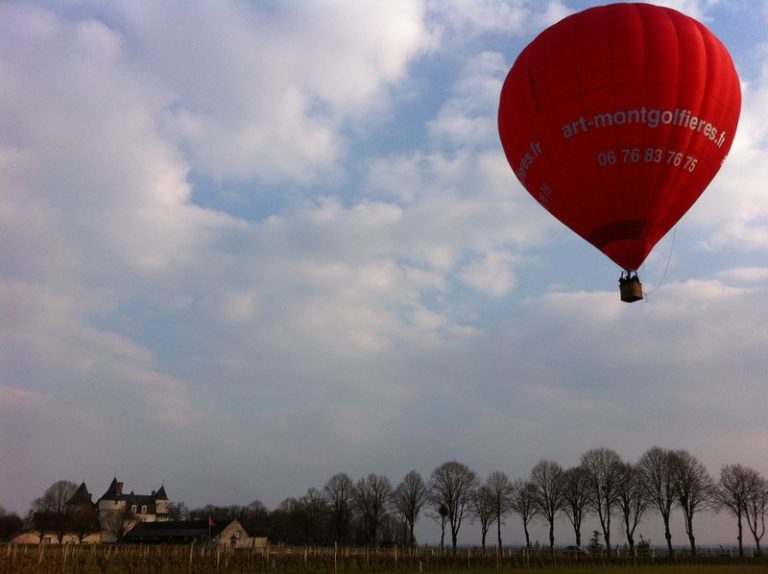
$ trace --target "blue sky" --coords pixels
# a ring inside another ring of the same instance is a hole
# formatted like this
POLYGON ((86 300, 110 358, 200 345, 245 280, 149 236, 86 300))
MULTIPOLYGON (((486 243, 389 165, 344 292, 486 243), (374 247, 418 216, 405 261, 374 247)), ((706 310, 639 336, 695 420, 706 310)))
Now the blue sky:
MULTIPOLYGON (((660 242, 640 271, 650 298, 633 306, 619 303, 616 265, 550 218, 518 184, 503 155, 495 128, 500 85, 519 51, 545 27, 591 2, 450 2, 4 2, 0 7, 0 318, 0 505, 20 513, 56 479, 84 480, 98 497, 115 474, 138 493, 165 485, 171 498, 189 505, 247 503, 258 498, 271 508, 342 471, 356 479, 374 471, 397 483, 412 468, 427 477, 437 465, 456 458, 484 476, 497 469, 522 479, 542 457, 571 467, 588 448, 608 446, 632 462, 653 445, 688 449, 716 475, 723 464, 744 463, 768 475, 768 193, 768 2, 693 0, 665 3, 701 20, 729 47, 742 80, 743 108, 738 134, 723 170, 672 234, 660 242)), ((704 543, 731 539, 729 522, 717 518, 699 538, 704 543)), ((654 516, 641 531, 659 541, 654 516)))

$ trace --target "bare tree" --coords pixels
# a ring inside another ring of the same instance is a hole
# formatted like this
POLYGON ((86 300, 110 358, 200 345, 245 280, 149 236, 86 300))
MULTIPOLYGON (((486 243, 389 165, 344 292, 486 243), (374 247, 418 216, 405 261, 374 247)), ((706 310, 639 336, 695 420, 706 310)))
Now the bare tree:
POLYGON ((103 513, 100 518, 101 526, 103 530, 112 535, 117 543, 121 543, 130 530, 136 525, 137 520, 134 514, 128 508, 121 508, 113 510, 109 510, 103 513))
POLYGON ((488 531, 496 516, 495 511, 493 497, 493 493, 486 483, 478 487, 475 491, 471 499, 471 509, 472 515, 478 519, 481 529, 481 546, 484 551, 486 547, 486 539, 488 531))
POLYGON ((421 475, 416 471, 412 469, 403 479, 396 489, 392 499, 392 503, 397 512, 401 517, 408 531, 408 542, 411 546, 415 546, 415 536, 414 534, 415 524, 422 509, 427 501, 427 490, 421 475))
POLYGON ((768 513, 768 480, 760 475, 755 471, 752 477, 745 512, 749 528, 753 535, 756 547, 756 554, 762 557, 762 552, 760 543, 766 531, 766 513, 768 513))
POLYGON ((581 466, 586 470, 590 506, 596 513, 602 528, 608 555, 611 556, 612 551, 610 538, 611 530, 611 516, 617 501, 617 492, 621 479, 621 458, 614 450, 606 448, 598 448, 587 451, 581 458, 581 466))
POLYGON ((513 493, 511 499, 511 509, 520 516, 524 529, 526 544, 526 548, 530 550, 531 546, 528 527, 532 519, 536 516, 537 512, 535 501, 535 487, 529 482, 518 479, 513 484, 513 493))
POLYGON ((274 510, 269 513, 268 520, 268 530, 270 538, 279 544, 307 544, 302 527, 303 509, 300 501, 294 497, 288 497, 280 502, 274 510))
POLYGON ((474 471, 462 463, 451 461, 442 464, 432 472, 428 488, 433 505, 438 508, 443 504, 448 512, 447 518, 450 526, 453 550, 456 550, 459 531, 463 520, 469 510, 469 506, 475 491, 478 486, 478 480, 474 471))
POLYGON ((547 520, 549 524, 549 535, 550 549, 554 550, 554 520, 563 507, 564 502, 563 491, 563 469, 558 463, 550 460, 542 460, 532 469, 529 481, 534 487, 534 501, 538 514, 547 520))
POLYGON ((190 515, 190 510, 187 505, 183 502, 170 502, 168 506, 168 515, 169 519, 173 521, 177 521, 188 520, 190 515))
POLYGON ((338 473, 330 478, 324 487, 324 495, 329 508, 329 514, 334 532, 336 542, 342 544, 346 541, 352 519, 352 495, 354 489, 354 485, 350 477, 344 473, 338 473))
POLYGON ((678 503, 683 512, 685 521, 685 529, 688 536, 692 555, 696 555, 695 537, 693 530, 693 519, 696 512, 711 506, 714 492, 714 483, 703 464, 694 456, 683 450, 674 451, 675 466, 675 492, 678 503))
POLYGON ((583 467, 578 466, 570 468, 564 472, 563 479, 563 499, 564 501, 562 510, 572 524, 574 530, 576 545, 581 547, 581 527, 583 520, 587 513, 588 505, 588 490, 589 486, 587 481, 586 472, 583 467))
POLYGON ((0 505, 0 540, 4 541, 9 539, 14 534, 22 529, 24 525, 24 520, 15 513, 8 514, 5 509, 5 508, 0 505))
POLYGON ((428 516, 440 526, 441 535, 440 536, 440 547, 441 551, 445 549, 445 531, 448 524, 448 518, 449 514, 447 506, 444 504, 438 504, 430 496, 429 501, 432 504, 433 512, 428 513, 428 516))
POLYGON ((321 492, 316 488, 310 487, 300 501, 303 510, 302 517, 302 523, 305 540, 309 545, 313 545, 319 541, 321 534, 321 527, 327 511, 326 501, 321 492))
POLYGON ((648 501, 644 486, 642 473, 638 466, 627 463, 621 463, 621 477, 617 491, 617 505, 622 515, 626 535, 631 554, 634 555, 635 544, 634 539, 634 533, 648 505, 648 501))
POLYGON ((744 557, 743 517, 747 517, 747 524, 755 539, 756 551, 761 554, 760 541, 765 533, 765 514, 768 503, 768 487, 764 478, 753 468, 739 464, 724 465, 720 473, 720 480, 715 489, 715 501, 718 509, 724 509, 736 517, 736 524, 738 529, 739 557, 744 557))
POLYGON ((86 536, 99 530, 99 520, 97 508, 92 505, 79 505, 72 507, 69 513, 68 525, 68 531, 77 536, 79 542, 82 543, 86 536))
POLYGON ((270 513, 264 504, 259 500, 255 499, 245 506, 239 508, 236 518, 248 531, 262 536, 268 533, 270 525, 269 517, 270 513))
POLYGON ((485 483, 491 494, 494 513, 494 517, 497 527, 497 548, 502 549, 502 541, 501 530, 504 523, 504 516, 512 510, 512 497, 514 493, 514 489, 512 483, 506 474, 500 471, 494 471, 488 477, 485 483))
POLYGON ((379 541, 378 537, 379 529, 383 522, 392 493, 392 487, 389 479, 385 476, 371 473, 365 478, 359 480, 353 489, 352 498, 361 518, 368 544, 378 545, 379 541))
POLYGON ((72 507, 68 504, 79 488, 73 481, 59 480, 48 487, 42 496, 34 500, 32 504, 33 518, 42 540, 43 534, 45 530, 53 531, 57 537, 60 545, 70 526, 72 507))
POLYGON ((743 518, 746 514, 749 503, 750 494, 755 478, 759 474, 754 469, 740 464, 722 466, 720 480, 716 490, 715 498, 719 508, 723 508, 736 517, 737 521, 738 534, 737 538, 740 558, 744 556, 743 547, 743 518))
POLYGON ((669 555, 673 553, 670 525, 671 512, 676 500, 675 477, 675 456, 673 451, 654 446, 643 454, 638 463, 643 475, 643 480, 650 504, 658 510, 663 520, 669 555))

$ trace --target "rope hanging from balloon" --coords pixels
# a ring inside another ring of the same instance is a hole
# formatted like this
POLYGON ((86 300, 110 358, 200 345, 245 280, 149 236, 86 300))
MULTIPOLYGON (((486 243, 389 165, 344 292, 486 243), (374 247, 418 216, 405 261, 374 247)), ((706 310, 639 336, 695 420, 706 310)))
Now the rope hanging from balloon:
POLYGON ((657 285, 648 291, 645 292, 645 302, 648 303, 648 297, 661 287, 664 282, 668 272, 670 266, 672 255, 674 249, 676 236, 677 227, 674 227, 672 235, 670 248, 667 257, 666 263, 661 278, 657 284, 657 285))

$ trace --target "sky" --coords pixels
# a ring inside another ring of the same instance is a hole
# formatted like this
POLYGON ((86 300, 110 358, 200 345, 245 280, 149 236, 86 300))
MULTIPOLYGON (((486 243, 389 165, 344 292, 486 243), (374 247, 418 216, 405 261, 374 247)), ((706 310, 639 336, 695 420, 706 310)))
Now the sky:
MULTIPOLYGON (((768 63, 768 2, 755 0, 662 2, 704 22, 729 48, 740 76, 743 102, 740 123, 729 157, 713 183, 640 269, 648 300, 630 305, 618 301, 618 266, 556 221, 524 191, 506 162, 495 127, 500 86, 520 50, 546 27, 593 3, 581 1, 396 1, 168 2, 1 2, 0 7, 0 437, 0 506, 22 514, 56 480, 84 481, 97 499, 115 476, 138 494, 165 486, 171 500, 190 506, 263 503, 270 509, 343 471, 356 480, 370 473, 385 474, 395 485, 413 468, 426 477, 449 459, 465 463, 482 478, 497 469, 523 479, 543 457, 573 467, 588 448, 609 447, 631 462, 653 445, 689 450, 717 477, 723 464, 744 463, 768 476, 768 63)), ((702 518, 701 542, 736 541, 730 519, 702 518)), ((660 543, 659 519, 650 516, 639 530, 660 543)), ((427 518, 421 518, 422 541, 435 540, 427 518)), ((469 525, 459 542, 473 543, 476 533, 469 525)), ((509 541, 521 535, 509 522, 509 541)))

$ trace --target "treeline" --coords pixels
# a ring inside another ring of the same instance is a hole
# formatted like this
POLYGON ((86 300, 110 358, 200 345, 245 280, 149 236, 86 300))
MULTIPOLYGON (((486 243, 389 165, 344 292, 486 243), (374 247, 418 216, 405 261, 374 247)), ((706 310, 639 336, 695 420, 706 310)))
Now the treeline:
POLYGON ((414 527, 419 517, 426 516, 440 525, 442 547, 449 541, 455 550, 461 527, 468 522, 479 523, 483 548, 492 529, 499 547, 503 546, 502 526, 508 519, 520 520, 530 549, 529 527, 534 519, 549 525, 549 546, 555 548, 554 523, 564 515, 572 526, 577 546, 582 547, 582 525, 589 516, 598 519, 602 532, 602 545, 596 535, 591 542, 592 547, 603 547, 610 557, 613 537, 618 527, 625 536, 631 553, 635 554, 635 532, 642 518, 654 511, 662 520, 669 553, 673 553, 670 522, 673 512, 682 513, 691 554, 696 555, 695 516, 705 510, 724 511, 735 517, 739 555, 744 556, 744 531, 753 538, 758 556, 761 552, 768 506, 768 480, 754 469, 740 464, 723 466, 717 478, 712 477, 702 463, 687 451, 652 447, 635 462, 623 461, 616 451, 606 448, 591 449, 583 454, 577 467, 565 468, 553 460, 544 459, 534 466, 527 478, 513 480, 503 471, 492 472, 483 480, 465 464, 451 460, 435 468, 427 480, 413 469, 396 486, 384 475, 370 474, 355 481, 345 473, 334 474, 321 488, 310 487, 303 496, 285 499, 271 512, 258 500, 244 506, 207 506, 190 509, 182 502, 170 504, 171 517, 177 520, 200 519, 226 520, 237 519, 252 533, 267 536, 271 542, 292 545, 416 545, 414 527))
POLYGON ((635 532, 643 516, 655 511, 663 522, 668 551, 673 553, 670 521, 673 512, 682 512, 691 553, 696 554, 694 517, 703 510, 725 511, 733 515, 737 523, 739 554, 743 556, 744 531, 749 530, 760 555, 768 502, 768 480, 757 471, 745 465, 725 465, 716 480, 698 459, 686 451, 652 447, 634 463, 625 461, 613 450, 605 448, 592 449, 583 454, 578 466, 566 469, 553 460, 541 460, 531 471, 527 479, 512 480, 502 471, 494 471, 483 480, 465 464, 453 461, 437 466, 426 482, 418 471, 410 471, 396 487, 383 475, 371 474, 355 481, 344 472, 332 476, 322 488, 310 487, 303 496, 287 498, 271 513, 258 500, 247 506, 219 507, 211 505, 188 511, 183 504, 175 507, 180 517, 201 519, 207 517, 236 518, 249 528, 267 535, 273 541, 288 544, 415 544, 414 527, 420 516, 425 515, 440 525, 442 547, 450 536, 450 544, 456 548, 461 527, 468 521, 479 523, 483 548, 493 527, 497 545, 502 546, 502 525, 513 515, 522 523, 526 544, 530 548, 529 526, 535 518, 549 525, 549 545, 555 546, 554 523, 564 515, 573 527, 577 547, 582 545, 582 526, 589 515, 598 519, 606 552, 611 553, 611 536, 617 520, 632 553, 635 547, 635 532))

